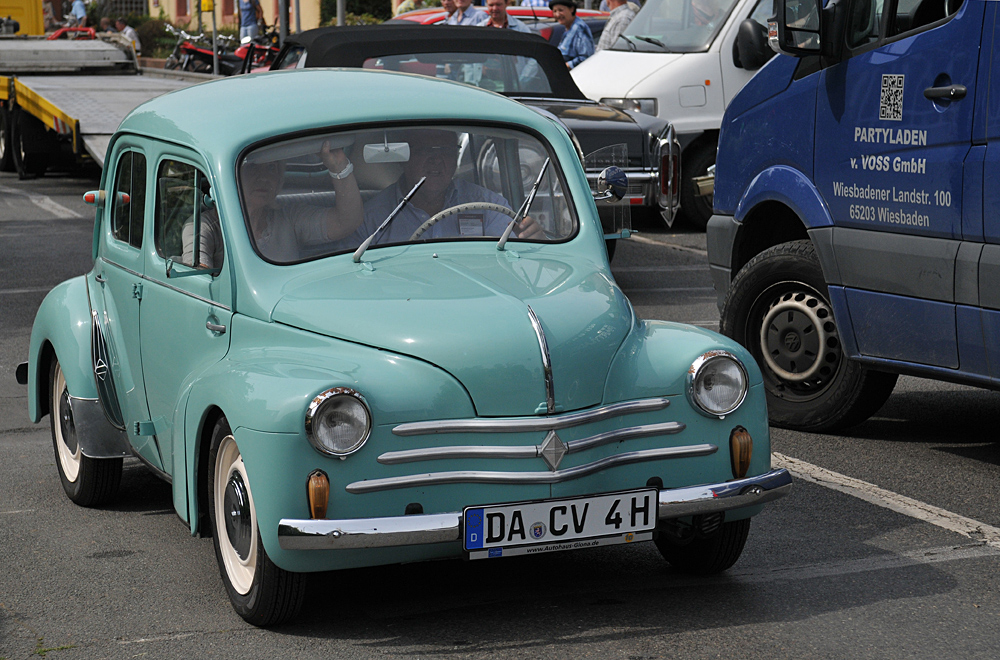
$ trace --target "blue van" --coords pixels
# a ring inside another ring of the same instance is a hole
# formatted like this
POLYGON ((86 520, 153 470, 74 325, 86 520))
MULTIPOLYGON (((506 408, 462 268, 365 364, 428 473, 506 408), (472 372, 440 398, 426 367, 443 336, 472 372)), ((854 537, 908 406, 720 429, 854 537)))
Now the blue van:
POLYGON ((1000 67, 993 67, 998 3, 980 0, 829 0, 776 0, 768 35, 770 46, 786 56, 774 57, 742 90, 725 113, 719 142, 713 216, 708 227, 709 259, 722 313, 720 330, 750 349, 764 373, 772 424, 816 432, 858 424, 876 412, 890 395, 899 373, 994 388, 1000 387, 1000 149, 994 136, 1000 133, 1000 87, 1000 67))

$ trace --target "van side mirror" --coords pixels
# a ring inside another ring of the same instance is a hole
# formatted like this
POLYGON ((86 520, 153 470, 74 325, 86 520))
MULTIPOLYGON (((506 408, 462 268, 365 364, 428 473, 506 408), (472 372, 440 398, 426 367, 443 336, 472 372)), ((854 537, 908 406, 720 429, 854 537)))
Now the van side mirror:
POLYGON ((821 54, 821 28, 822 0, 776 0, 775 5, 776 15, 768 21, 768 43, 775 52, 798 56, 821 54))
POLYGON ((751 71, 755 71, 764 65, 775 53, 768 45, 768 29, 753 19, 747 18, 739 26, 733 54, 735 66, 751 71))

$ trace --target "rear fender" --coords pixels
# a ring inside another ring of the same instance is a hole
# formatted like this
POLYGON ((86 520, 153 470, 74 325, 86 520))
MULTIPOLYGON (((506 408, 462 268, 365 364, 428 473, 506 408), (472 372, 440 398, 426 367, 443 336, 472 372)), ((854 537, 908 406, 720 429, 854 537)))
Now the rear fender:
POLYGON ((75 397, 87 399, 98 399, 98 393, 94 379, 91 357, 91 312, 85 275, 58 284, 43 300, 36 315, 31 334, 28 363, 28 400, 29 416, 36 424, 48 411, 48 397, 47 392, 49 371, 53 357, 59 360, 70 394, 75 397))

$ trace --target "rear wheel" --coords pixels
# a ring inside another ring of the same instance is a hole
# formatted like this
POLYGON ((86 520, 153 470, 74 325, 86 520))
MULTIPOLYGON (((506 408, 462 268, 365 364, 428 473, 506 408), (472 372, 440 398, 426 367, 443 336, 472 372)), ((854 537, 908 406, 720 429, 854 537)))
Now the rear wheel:
POLYGON ((222 418, 217 422, 213 432, 208 464, 210 469, 208 488, 209 511, 216 555, 221 575, 231 602, 237 613, 248 622, 257 626, 276 625, 296 616, 300 609, 305 595, 304 575, 286 571, 273 564, 267 555, 261 539, 248 475, 239 448, 226 420, 222 418))
POLYGON ((0 106, 0 171, 5 172, 11 172, 15 171, 11 138, 10 112, 6 107, 0 106))
POLYGON ((117 493, 121 479, 123 458, 93 459, 83 455, 78 440, 72 405, 65 379, 58 361, 54 359, 50 369, 49 388, 49 404, 51 432, 57 467, 62 485, 69 499, 78 505, 88 507, 97 506, 111 501, 117 493))
POLYGON ((690 537, 684 538, 664 533, 660 533, 655 543, 662 556, 678 570, 699 575, 710 575, 724 571, 734 565, 741 555, 749 534, 750 518, 721 524, 720 529, 710 536, 702 537, 697 535, 692 531, 690 537))
POLYGON ((12 157, 19 179, 30 179, 42 175, 48 167, 50 155, 49 140, 45 127, 40 121, 22 110, 18 109, 10 115, 12 131, 11 135, 12 157))
POLYGON ((873 371, 845 356, 830 302, 828 291, 815 249, 809 240, 801 240, 774 246, 751 259, 734 278, 722 312, 721 332, 742 344, 752 353, 763 373, 769 417, 773 425, 817 433, 847 427, 863 422, 883 405, 895 387, 896 374, 873 371))

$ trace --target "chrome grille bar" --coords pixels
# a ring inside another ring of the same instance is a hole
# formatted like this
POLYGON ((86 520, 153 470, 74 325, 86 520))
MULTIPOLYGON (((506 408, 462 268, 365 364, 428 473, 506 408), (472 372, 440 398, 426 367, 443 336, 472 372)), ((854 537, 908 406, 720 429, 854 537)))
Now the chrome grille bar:
MULTIPOLYGON (((438 447, 388 452, 381 454, 377 459, 380 464, 391 465, 421 461, 463 458, 511 458, 515 459, 528 458, 535 458, 541 455, 541 445, 535 446, 462 446, 438 447)), ((586 438, 565 442, 567 454, 578 452, 606 444, 632 439, 663 435, 675 434, 684 430, 685 424, 676 422, 665 423, 617 429, 586 438)))
POLYGON ((710 455, 718 451, 718 447, 711 444, 695 445, 644 450, 613 455, 590 463, 566 469, 549 472, 454 471, 403 476, 354 482, 346 486, 347 493, 360 494, 411 487, 463 483, 504 484, 555 484, 591 475, 609 468, 653 460, 698 457, 710 455))
POLYGON ((510 419, 489 419, 485 418, 416 422, 400 424, 392 429, 393 434, 406 437, 411 436, 444 433, 511 433, 559 430, 624 415, 662 410, 668 407, 670 403, 669 399, 664 397, 618 403, 591 410, 550 417, 510 419))

